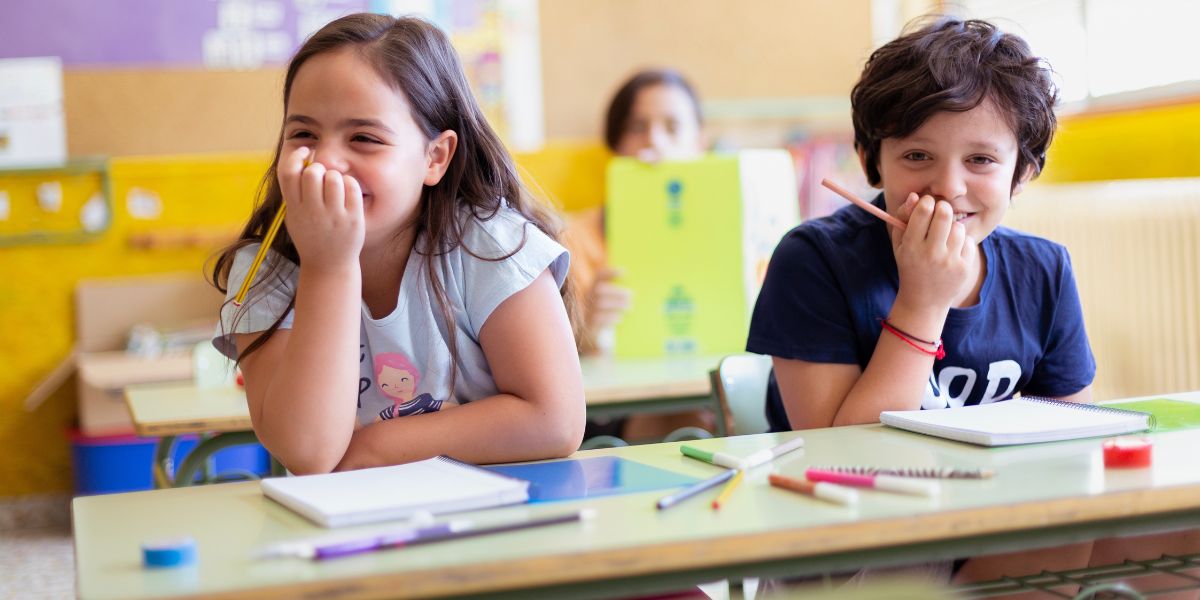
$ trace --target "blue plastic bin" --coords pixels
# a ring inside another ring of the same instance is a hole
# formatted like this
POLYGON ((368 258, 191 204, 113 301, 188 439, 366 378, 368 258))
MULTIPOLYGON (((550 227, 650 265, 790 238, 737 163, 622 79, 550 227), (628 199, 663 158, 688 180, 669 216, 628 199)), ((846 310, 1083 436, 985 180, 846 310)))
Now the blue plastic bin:
MULTIPOLYGON (((76 495, 88 495, 153 489, 152 468, 157 437, 118 436, 88 437, 73 429, 68 435, 70 439, 76 495)), ((261 476, 269 472, 269 455, 259 443, 224 448, 213 456, 215 474, 236 471, 250 472, 261 476)), ((196 436, 179 436, 176 441, 173 457, 176 467, 197 442, 196 436)))

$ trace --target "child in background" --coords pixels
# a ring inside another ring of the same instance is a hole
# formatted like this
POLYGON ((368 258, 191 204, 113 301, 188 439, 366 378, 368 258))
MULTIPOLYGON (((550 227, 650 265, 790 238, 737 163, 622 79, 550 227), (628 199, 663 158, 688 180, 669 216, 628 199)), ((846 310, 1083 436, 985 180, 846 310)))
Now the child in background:
MULTIPOLYGON (((678 72, 670 69, 642 70, 623 83, 610 102, 605 119, 604 143, 616 156, 637 158, 646 162, 695 159, 703 155, 705 146, 701 109, 697 94, 689 82, 678 72)), ((576 260, 571 276, 580 299, 579 348, 583 354, 611 351, 611 342, 606 339, 629 306, 632 294, 612 281, 619 273, 608 266, 604 239, 603 210, 596 209, 573 214, 566 241, 576 260)))
MULTIPOLYGON (((851 96, 856 148, 869 183, 883 190, 873 202, 908 224, 901 231, 853 205, 793 229, 776 248, 753 314, 747 350, 772 356, 782 402, 786 429, 802 429, 877 422, 882 411, 955 407, 1007 400, 1018 392, 1089 403, 1095 370, 1068 253, 1058 244, 999 226, 1015 194, 1041 171, 1057 123, 1053 109, 1057 96, 1049 70, 1024 41, 985 22, 944 18, 892 41, 872 53, 851 96)), ((982 559, 962 569, 981 578, 1085 566, 1092 544, 1008 555, 997 572, 982 559)))
MULTIPOLYGON (((606 145, 616 156, 636 158, 651 163, 666 160, 688 160, 701 157, 704 153, 705 141, 700 103, 694 88, 679 72, 668 69, 642 70, 624 82, 612 98, 606 114, 604 136, 606 145)), ((604 237, 603 209, 595 209, 571 215, 565 241, 576 260, 572 270, 572 280, 580 298, 580 321, 577 331, 580 352, 585 355, 612 353, 613 329, 630 305, 632 292, 614 281, 621 273, 608 265, 604 237)), ((612 435, 631 440, 658 439, 678 428, 692 426, 711 428, 711 423, 698 413, 690 412, 673 415, 639 415, 611 421, 590 421, 585 436, 612 435)))
POLYGON ((242 366, 254 430, 266 448, 293 473, 315 473, 403 463, 445 454, 473 463, 520 461, 566 456, 580 445, 584 421, 582 382, 568 315, 567 252, 556 241, 553 217, 522 190, 510 156, 482 115, 447 36, 422 20, 358 13, 329 23, 306 42, 289 64, 284 87, 284 122, 273 162, 264 180, 265 194, 238 241, 219 256, 213 273, 215 284, 233 298, 274 214, 286 203, 286 219, 242 308, 227 301, 221 312, 223 332, 213 343, 242 366))

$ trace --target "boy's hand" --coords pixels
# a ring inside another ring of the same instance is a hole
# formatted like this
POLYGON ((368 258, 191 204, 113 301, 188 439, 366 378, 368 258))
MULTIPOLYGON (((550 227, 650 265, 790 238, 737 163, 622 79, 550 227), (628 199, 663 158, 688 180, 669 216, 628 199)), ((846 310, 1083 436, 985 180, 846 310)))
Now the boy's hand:
POLYGON ((358 262, 365 235, 362 192, 356 179, 325 168, 322 164, 314 162, 306 167, 303 162, 313 154, 307 147, 301 147, 281 159, 277 170, 279 182, 287 209, 285 220, 289 236, 295 244, 304 268, 312 270, 343 270, 349 267, 358 268, 358 262))
POLYGON ((978 251, 977 242, 968 236, 964 226, 954 221, 953 208, 949 202, 936 200, 930 196, 919 197, 913 192, 898 211, 897 217, 907 222, 907 230, 890 229, 899 274, 900 286, 896 302, 917 309, 922 307, 946 310, 971 291, 978 271, 976 263, 978 251))

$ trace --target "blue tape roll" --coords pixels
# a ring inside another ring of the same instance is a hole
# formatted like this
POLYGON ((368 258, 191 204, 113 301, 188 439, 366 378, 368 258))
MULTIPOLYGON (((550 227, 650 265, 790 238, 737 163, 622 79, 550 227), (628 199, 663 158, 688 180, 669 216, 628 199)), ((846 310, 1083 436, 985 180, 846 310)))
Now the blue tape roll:
POLYGON ((192 565, 196 559, 196 546, 194 538, 186 537, 177 539, 148 542, 142 543, 143 562, 144 566, 152 568, 174 567, 192 565))

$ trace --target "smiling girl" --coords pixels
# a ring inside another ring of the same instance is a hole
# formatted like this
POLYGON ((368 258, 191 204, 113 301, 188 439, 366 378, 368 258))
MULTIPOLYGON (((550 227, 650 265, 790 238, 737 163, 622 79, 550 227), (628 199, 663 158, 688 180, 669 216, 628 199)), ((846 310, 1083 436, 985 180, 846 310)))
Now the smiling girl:
POLYGON ((274 159, 264 179, 264 192, 240 239, 215 262, 214 282, 231 297, 242 282, 273 215, 286 203, 286 220, 242 308, 227 301, 221 313, 223 333, 213 343, 242 367, 254 430, 267 449, 293 473, 313 473, 401 463, 446 454, 471 462, 520 461, 564 456, 579 447, 584 421, 582 382, 565 300, 568 254, 556 241, 557 223, 521 187, 509 155, 482 115, 446 35, 422 20, 359 13, 336 20, 313 35, 290 62, 283 90, 284 120, 274 159), (404 398, 430 398, 419 411, 374 422, 397 403, 389 373, 375 370, 376 357, 406 356, 404 398))

